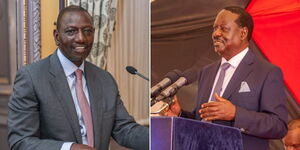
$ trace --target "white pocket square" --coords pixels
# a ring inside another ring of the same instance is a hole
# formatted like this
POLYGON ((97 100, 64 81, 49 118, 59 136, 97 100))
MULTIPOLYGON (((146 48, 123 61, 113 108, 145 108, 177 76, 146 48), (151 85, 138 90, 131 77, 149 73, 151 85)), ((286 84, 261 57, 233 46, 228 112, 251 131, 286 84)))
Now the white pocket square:
POLYGON ((248 92, 250 92, 251 91, 247 83, 248 82, 243 81, 242 83, 241 81, 241 87, 240 85, 239 93, 248 92))

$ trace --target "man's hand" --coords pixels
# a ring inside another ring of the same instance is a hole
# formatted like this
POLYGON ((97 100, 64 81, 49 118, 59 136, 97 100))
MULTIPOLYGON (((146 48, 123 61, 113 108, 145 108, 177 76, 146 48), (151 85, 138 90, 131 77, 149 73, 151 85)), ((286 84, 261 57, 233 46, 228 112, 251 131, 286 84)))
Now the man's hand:
POLYGON ((205 120, 209 121, 216 120, 233 120, 235 119, 236 111, 236 106, 234 105, 229 101, 221 97, 216 94, 214 94, 215 99, 216 100, 211 102, 205 103, 201 105, 201 109, 199 111, 200 116, 205 120))
POLYGON ((87 145, 81 144, 74 144, 76 143, 72 144, 71 149, 72 150, 96 150, 96 149, 87 145))
POLYGON ((171 116, 169 117, 174 116, 179 116, 180 112, 181 112, 181 108, 179 104, 179 102, 177 96, 174 96, 174 100, 173 98, 174 101, 172 105, 164 111, 163 117, 164 116, 171 116))

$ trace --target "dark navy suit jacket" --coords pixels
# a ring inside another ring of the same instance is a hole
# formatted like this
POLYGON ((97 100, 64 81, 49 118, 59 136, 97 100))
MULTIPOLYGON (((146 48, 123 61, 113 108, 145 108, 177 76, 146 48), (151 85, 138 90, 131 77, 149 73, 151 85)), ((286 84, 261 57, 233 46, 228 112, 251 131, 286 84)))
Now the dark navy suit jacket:
MULTIPOLYGON (((235 127, 241 129, 242 132, 243 144, 245 150, 268 150, 268 139, 278 139, 284 137, 287 131, 287 110, 285 106, 286 100, 287 99, 285 93, 281 70, 277 67, 264 60, 257 58, 251 50, 249 50, 237 68, 222 96, 224 98, 231 101, 237 107, 235 120, 231 121, 222 121, 224 120, 212 121, 215 123, 235 127), (250 88, 250 92, 240 92, 241 82, 246 82, 250 88)), ((197 103, 196 107, 192 113, 185 112, 181 113, 183 117, 194 118, 200 120, 202 119, 198 112, 202 104, 208 101, 217 72, 221 62, 220 60, 217 62, 204 67, 199 73, 197 103)))

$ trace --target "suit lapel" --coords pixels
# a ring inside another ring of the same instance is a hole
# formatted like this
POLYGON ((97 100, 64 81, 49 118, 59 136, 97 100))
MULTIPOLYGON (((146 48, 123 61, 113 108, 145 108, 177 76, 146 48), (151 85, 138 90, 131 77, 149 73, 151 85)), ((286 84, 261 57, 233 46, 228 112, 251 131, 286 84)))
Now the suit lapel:
POLYGON ((231 95, 232 93, 236 91, 236 89, 240 87, 242 81, 246 79, 246 78, 252 70, 252 65, 250 64, 253 64, 254 58, 255 57, 252 51, 249 48, 249 50, 243 59, 240 63, 232 77, 225 90, 222 97, 226 99, 228 99, 231 95))
POLYGON ((80 133, 80 129, 77 115, 75 107, 73 100, 68 83, 62 67, 59 60, 56 52, 51 56, 50 61, 50 66, 49 71, 51 75, 50 79, 49 80, 54 91, 59 101, 64 109, 66 117, 68 120, 73 130, 74 136, 75 136, 78 143, 82 143, 82 141, 80 133))
POLYGON ((205 92, 204 98, 206 101, 206 103, 209 99, 211 93, 213 89, 212 89, 216 75, 218 71, 218 69, 220 65, 221 61, 219 60, 218 62, 214 63, 211 69, 209 70, 207 80, 207 84, 205 85, 206 89, 205 87, 205 91, 204 94, 205 92))
POLYGON ((89 93, 89 97, 92 114, 93 124, 94 131, 94 135, 95 147, 99 147, 99 141, 101 141, 102 123, 100 123, 104 121, 102 119, 103 117, 103 113, 105 105, 105 101, 103 101, 103 96, 102 92, 103 84, 102 85, 101 80, 98 76, 97 78, 97 73, 88 62, 85 62, 85 76, 87 81, 87 85, 89 93))

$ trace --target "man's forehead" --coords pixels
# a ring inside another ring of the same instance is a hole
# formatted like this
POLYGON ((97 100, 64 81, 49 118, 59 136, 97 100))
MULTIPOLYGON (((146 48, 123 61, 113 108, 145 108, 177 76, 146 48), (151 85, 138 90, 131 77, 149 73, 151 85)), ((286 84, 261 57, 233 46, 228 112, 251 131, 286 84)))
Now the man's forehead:
POLYGON ((66 27, 84 27, 93 27, 93 23, 92 19, 89 14, 86 13, 88 12, 80 11, 71 11, 64 13, 61 20, 61 27, 65 28, 66 27))
POLYGON ((74 21, 76 19, 82 19, 87 20, 91 22, 92 22, 92 18, 91 17, 87 12, 81 11, 67 11, 69 12, 65 12, 62 17, 62 21, 69 22, 74 21))
POLYGON ((235 21, 239 16, 240 15, 231 12, 227 10, 223 10, 225 9, 221 10, 218 14, 216 18, 215 23, 219 21, 225 22, 226 21, 235 21))

